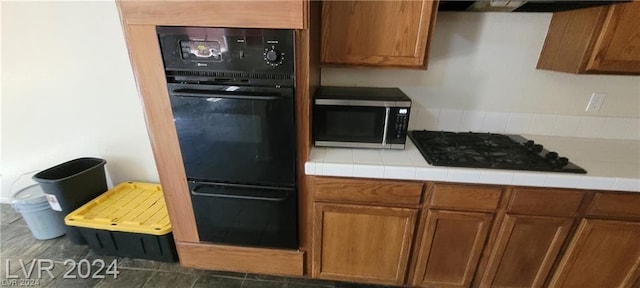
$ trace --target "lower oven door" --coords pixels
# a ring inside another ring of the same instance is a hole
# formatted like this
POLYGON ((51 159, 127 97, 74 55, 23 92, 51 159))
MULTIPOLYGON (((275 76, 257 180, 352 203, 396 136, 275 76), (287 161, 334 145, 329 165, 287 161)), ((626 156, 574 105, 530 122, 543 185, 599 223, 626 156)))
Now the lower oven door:
POLYGON ((287 189, 268 187, 199 182, 190 182, 189 185, 199 237, 200 241, 247 246, 298 249, 297 235, 297 199, 295 189, 287 189))
POLYGON ((174 120, 187 178, 193 180, 293 187, 295 182, 295 140, 293 88, 256 87, 211 85, 177 84, 169 83, 169 92, 174 120))
POLYGON ((313 134, 315 146, 359 147, 364 148, 385 148, 387 118, 389 109, 384 107, 358 106, 322 105, 315 104, 313 114, 313 134))

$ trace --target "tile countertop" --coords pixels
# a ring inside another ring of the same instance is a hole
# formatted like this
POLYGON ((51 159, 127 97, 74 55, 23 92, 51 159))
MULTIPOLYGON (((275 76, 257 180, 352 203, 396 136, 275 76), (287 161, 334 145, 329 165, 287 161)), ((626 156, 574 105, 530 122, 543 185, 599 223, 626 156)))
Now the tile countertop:
POLYGON ((562 156, 568 157, 571 162, 587 170, 587 174, 560 173, 471 168, 460 168, 436 166, 429 165, 409 138, 405 150, 359 149, 315 147, 311 150, 310 160, 305 163, 305 173, 309 175, 414 180, 510 185, 564 188, 627 191, 640 192, 640 141, 626 140, 612 140, 533 135, 522 135, 542 145, 549 151, 556 151, 562 156))

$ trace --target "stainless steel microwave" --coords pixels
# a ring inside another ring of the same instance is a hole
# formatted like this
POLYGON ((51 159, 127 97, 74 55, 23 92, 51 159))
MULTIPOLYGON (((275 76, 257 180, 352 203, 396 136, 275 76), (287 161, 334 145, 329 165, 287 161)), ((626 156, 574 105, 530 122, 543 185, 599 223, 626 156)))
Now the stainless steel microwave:
POLYGON ((411 99, 398 88, 341 87, 320 87, 316 92, 313 110, 313 134, 315 146, 370 148, 404 149, 405 145, 411 105, 411 99))

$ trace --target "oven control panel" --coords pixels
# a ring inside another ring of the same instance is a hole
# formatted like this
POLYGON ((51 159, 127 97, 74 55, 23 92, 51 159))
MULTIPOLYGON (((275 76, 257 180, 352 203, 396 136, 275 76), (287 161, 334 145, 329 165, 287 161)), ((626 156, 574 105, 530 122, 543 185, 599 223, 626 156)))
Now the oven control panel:
POLYGON ((165 70, 178 71, 244 71, 252 73, 271 73, 294 74, 294 31, 282 29, 252 29, 230 28, 180 27, 158 27, 157 31, 165 67, 165 70))

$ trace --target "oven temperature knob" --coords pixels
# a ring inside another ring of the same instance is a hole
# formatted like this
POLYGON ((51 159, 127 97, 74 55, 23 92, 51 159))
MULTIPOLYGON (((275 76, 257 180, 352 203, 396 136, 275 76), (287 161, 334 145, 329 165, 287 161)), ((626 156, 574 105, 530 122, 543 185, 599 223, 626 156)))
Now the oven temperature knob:
POLYGON ((284 58, 281 52, 278 51, 274 49, 265 49, 264 55, 264 59, 268 65, 275 66, 273 67, 278 66, 282 63, 284 58))

